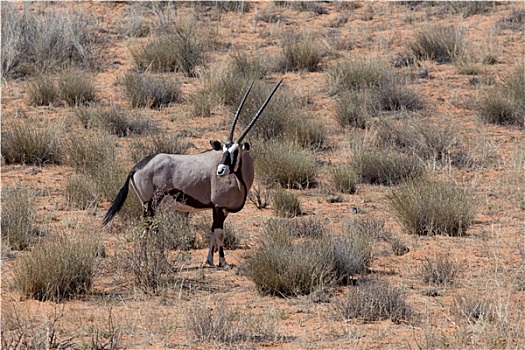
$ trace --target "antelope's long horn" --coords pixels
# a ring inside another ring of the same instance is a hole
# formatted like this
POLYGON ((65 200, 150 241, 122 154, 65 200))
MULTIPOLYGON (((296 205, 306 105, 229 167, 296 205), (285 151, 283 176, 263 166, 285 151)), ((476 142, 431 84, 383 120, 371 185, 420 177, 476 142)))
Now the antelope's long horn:
POLYGON ((235 128, 239 115, 246 100, 254 84, 254 80, 252 82, 245 94, 236 112, 231 126, 230 131, 228 138, 228 142, 232 142, 235 128))
POLYGON ((235 142, 236 143, 240 143, 250 130, 253 126, 267 105, 274 94, 281 84, 283 80, 282 78, 277 85, 274 88, 263 104, 257 112, 243 132, 238 138, 235 142))

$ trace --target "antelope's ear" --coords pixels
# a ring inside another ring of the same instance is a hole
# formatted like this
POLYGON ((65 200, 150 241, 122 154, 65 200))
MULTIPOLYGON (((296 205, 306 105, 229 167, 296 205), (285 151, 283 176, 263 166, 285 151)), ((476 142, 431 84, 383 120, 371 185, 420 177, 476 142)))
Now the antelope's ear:
POLYGON ((242 146, 243 150, 245 151, 249 151, 251 148, 251 144, 249 142, 245 142, 242 146))
POLYGON ((210 145, 212 146, 213 150, 219 151, 222 150, 222 146, 220 141, 214 140, 210 140, 210 145))

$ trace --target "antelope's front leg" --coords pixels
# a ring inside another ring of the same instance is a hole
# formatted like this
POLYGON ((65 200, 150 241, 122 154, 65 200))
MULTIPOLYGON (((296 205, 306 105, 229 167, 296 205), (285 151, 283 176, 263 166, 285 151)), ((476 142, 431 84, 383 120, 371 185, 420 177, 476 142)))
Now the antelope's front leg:
POLYGON ((214 266, 213 262, 214 248, 216 247, 219 253, 219 267, 226 267, 229 265, 226 263, 225 256, 223 246, 223 242, 224 236, 223 231, 223 227, 227 214, 223 209, 214 206, 213 211, 213 222, 210 234, 210 246, 207 259, 207 265, 214 266))

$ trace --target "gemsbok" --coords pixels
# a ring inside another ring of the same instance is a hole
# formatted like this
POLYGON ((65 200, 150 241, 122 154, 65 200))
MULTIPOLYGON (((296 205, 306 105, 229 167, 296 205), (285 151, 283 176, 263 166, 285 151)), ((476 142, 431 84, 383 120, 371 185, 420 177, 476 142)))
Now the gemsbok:
POLYGON ((107 211, 103 220, 103 226, 106 226, 121 209, 127 197, 130 182, 144 208, 144 218, 150 218, 154 216, 159 204, 165 196, 172 196, 176 202, 175 211, 187 212, 208 209, 213 209, 213 220, 210 235, 209 251, 206 262, 209 266, 214 266, 214 251, 216 247, 219 254, 219 267, 227 267, 223 247, 223 225, 228 214, 238 212, 243 209, 249 191, 254 180, 254 168, 253 161, 249 154, 250 144, 242 141, 253 126, 282 82, 282 79, 274 88, 239 137, 233 141, 235 127, 240 113, 253 85, 248 88, 234 116, 226 144, 216 140, 209 141, 213 149, 199 154, 189 155, 167 154, 161 153, 148 156, 140 161, 131 169, 123 186, 107 211))

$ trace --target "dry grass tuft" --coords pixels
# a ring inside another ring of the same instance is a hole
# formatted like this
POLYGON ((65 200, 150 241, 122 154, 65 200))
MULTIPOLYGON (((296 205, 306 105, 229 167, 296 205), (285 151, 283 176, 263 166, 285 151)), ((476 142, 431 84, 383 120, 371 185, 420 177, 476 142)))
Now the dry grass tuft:
POLYGON ((388 202, 394 215, 407 233, 421 235, 439 234, 453 236, 463 236, 473 221, 476 208, 475 199, 464 189, 452 182, 447 181, 424 179, 418 179, 407 183, 392 191, 387 197, 388 202))

